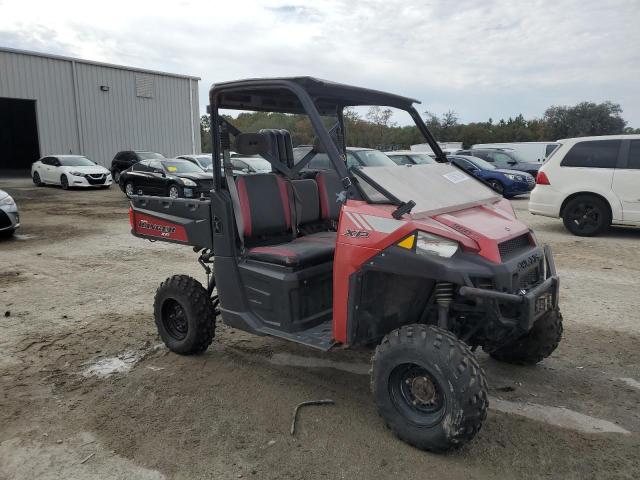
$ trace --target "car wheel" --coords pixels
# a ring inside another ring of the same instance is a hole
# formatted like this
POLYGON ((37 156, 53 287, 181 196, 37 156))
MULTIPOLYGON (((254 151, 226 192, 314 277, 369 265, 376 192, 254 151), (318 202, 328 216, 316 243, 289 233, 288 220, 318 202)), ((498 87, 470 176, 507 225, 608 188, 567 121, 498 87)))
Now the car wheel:
POLYGON ((44 185, 43 182, 42 182, 38 172, 34 172, 33 177, 33 183, 37 186, 39 187, 44 185))
POLYGON ((489 180, 488 182, 494 190, 498 193, 502 195, 504 191, 504 187, 501 182, 500 182, 496 180, 489 180))
POLYGON ((125 185, 125 192, 126 196, 130 198, 135 195, 135 190, 133 182, 127 182, 125 185))
POLYGON ((175 199, 177 198, 180 198, 181 194, 180 189, 177 185, 173 185, 169 187, 168 196, 175 199))
POLYGON ((69 183, 67 178, 66 175, 62 175, 60 180, 61 186, 64 190, 68 190, 69 188, 69 183))
POLYGON ((114 170, 112 176, 115 183, 119 183, 120 181, 120 175, 121 177, 120 171, 116 170, 114 170))
POLYGON ((573 234, 579 236, 594 236, 600 234, 608 228, 611 222, 611 214, 608 206, 604 201, 597 197, 589 195, 579 195, 568 202, 563 210, 563 222, 566 228, 573 234))

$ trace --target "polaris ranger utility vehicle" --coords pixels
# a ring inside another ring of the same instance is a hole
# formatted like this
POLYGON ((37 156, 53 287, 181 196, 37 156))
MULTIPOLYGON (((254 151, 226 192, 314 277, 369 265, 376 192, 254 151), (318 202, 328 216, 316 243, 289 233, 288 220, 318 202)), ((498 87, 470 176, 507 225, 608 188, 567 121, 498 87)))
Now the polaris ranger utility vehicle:
POLYGON ((170 350, 184 355, 205 351, 212 341, 218 314, 227 325, 260 335, 271 335, 325 351, 334 347, 374 346, 371 384, 374 400, 384 421, 402 440, 425 450, 444 451, 464 445, 478 433, 487 411, 487 381, 472 351, 479 346, 498 360, 531 365, 553 353, 563 332, 558 304, 558 281, 550 249, 539 245, 528 227, 517 220, 509 201, 448 162, 408 98, 306 77, 246 80, 215 84, 210 91, 213 156, 213 188, 209 196, 194 200, 132 196, 130 215, 134 236, 193 246, 208 276, 207 287, 182 274, 163 281, 156 294, 153 311, 160 335, 170 350), (407 111, 435 153, 439 164, 347 168, 343 108, 362 105, 393 107, 407 111), (219 109, 229 109, 307 114, 318 140, 304 159, 294 162, 290 134, 285 130, 270 129, 243 133, 220 115, 219 109), (260 155, 272 164, 274 173, 233 176, 230 150, 246 155, 260 155), (317 153, 327 153, 332 169, 315 171, 304 168, 317 153))

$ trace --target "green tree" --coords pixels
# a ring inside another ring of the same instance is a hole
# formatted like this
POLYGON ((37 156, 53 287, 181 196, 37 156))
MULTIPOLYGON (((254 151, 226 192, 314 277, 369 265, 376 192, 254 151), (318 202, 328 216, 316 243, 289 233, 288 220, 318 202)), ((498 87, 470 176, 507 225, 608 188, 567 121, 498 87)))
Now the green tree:
POLYGON ((212 153, 211 136, 211 132, 210 115, 202 115, 200 118, 200 125, 201 147, 201 151, 204 153, 212 153))
POLYGON ((586 136, 614 134, 623 133, 627 123, 622 117, 622 109, 620 105, 607 101, 602 103, 582 102, 572 107, 564 106, 553 106, 546 110, 544 116, 547 134, 552 139, 586 136))

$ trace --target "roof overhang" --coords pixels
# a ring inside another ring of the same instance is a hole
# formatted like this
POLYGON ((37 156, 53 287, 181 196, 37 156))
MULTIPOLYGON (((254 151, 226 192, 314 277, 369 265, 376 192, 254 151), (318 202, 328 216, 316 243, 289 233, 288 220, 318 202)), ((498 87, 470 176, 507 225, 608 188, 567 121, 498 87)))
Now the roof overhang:
POLYGON ((376 90, 347 85, 310 77, 285 77, 281 78, 247 79, 214 84, 210 90, 210 95, 217 97, 217 108, 253 111, 267 111, 287 113, 306 113, 295 90, 301 88, 312 98, 321 114, 334 114, 337 108, 365 105, 375 105, 391 107, 407 110, 411 108, 414 103, 420 103, 418 100, 376 90))

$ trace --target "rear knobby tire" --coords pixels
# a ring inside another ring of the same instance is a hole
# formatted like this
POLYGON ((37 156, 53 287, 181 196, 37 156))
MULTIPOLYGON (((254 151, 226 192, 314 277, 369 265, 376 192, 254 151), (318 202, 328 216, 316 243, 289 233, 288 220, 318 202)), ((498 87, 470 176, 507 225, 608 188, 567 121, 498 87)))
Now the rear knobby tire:
POLYGON ((511 343, 491 352, 490 355, 495 359, 503 362, 521 365, 534 365, 550 355, 555 351, 559 344, 563 333, 562 316, 558 309, 549 312, 537 320, 532 328, 526 335, 511 343))
POLYGON ((176 275, 167 279, 161 284, 156 293, 154 303, 154 312, 155 322, 160 336, 167 347, 173 352, 186 355, 204 352, 212 342, 215 334, 215 310, 207 291, 197 280, 185 275, 176 275))
POLYGON ((474 355, 464 343, 451 333, 438 327, 418 324, 401 327, 388 334, 376 349, 372 363, 371 386, 375 402, 380 414, 390 429, 402 440, 420 449, 436 452, 443 452, 458 448, 471 440, 478 433, 485 418, 488 405, 486 378, 474 355))

